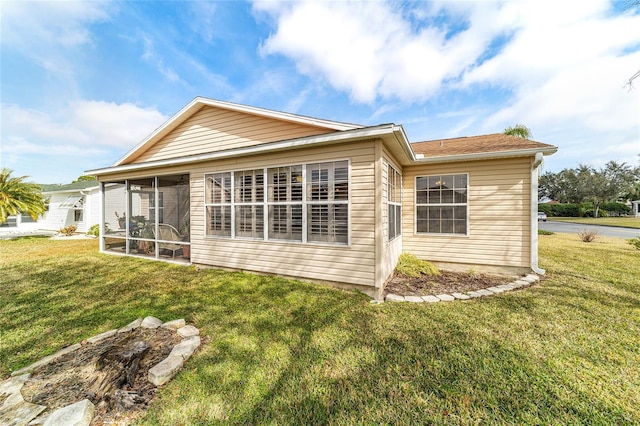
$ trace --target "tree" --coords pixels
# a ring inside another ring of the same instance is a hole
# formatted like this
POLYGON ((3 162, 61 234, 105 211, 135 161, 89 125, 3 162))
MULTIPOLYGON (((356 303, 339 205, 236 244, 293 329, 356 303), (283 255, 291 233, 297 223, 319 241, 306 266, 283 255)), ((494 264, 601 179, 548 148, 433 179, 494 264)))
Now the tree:
POLYGON ((531 130, 524 125, 520 124, 517 124, 513 127, 508 127, 504 130, 504 134, 518 137, 526 139, 530 139, 532 137, 532 133, 531 130))
POLYGON ((594 217, 598 217, 600 205, 606 202, 613 202, 626 197, 633 189, 634 184, 638 183, 638 168, 633 168, 625 163, 610 161, 602 168, 597 170, 591 166, 580 164, 576 169, 565 169, 558 173, 546 173, 541 176, 539 184, 540 194, 563 203, 572 203, 591 202, 594 206, 594 217))
POLYGON ((71 183, 73 183, 85 181, 95 181, 98 179, 94 176, 82 175, 83 176, 80 176, 75 180, 71 183))
POLYGON ((0 173, 0 223, 6 223, 8 216, 23 214, 28 214, 35 220, 46 211, 45 201, 42 195, 40 186, 34 183, 24 182, 29 176, 15 177, 10 176, 14 172, 9 169, 3 168, 0 173))

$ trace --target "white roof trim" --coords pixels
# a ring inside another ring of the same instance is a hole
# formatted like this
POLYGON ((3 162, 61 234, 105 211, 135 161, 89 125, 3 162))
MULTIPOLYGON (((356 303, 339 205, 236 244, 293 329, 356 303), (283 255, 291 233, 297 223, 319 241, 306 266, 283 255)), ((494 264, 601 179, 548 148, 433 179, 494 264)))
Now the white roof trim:
POLYGON ((315 118, 283 112, 238 104, 201 97, 196 97, 188 104, 145 138, 131 150, 115 163, 114 166, 118 166, 125 162, 137 152, 160 138, 165 136, 171 131, 199 110, 204 106, 209 106, 271 118, 279 120, 308 125, 340 131, 351 130, 365 127, 364 126, 353 124, 315 118))
POLYGON ((538 153, 542 153, 544 155, 551 155, 557 151, 557 147, 553 147, 551 148, 533 148, 505 151, 495 151, 478 153, 462 154, 443 156, 439 156, 429 157, 425 156, 416 158, 413 160, 418 164, 428 164, 469 161, 488 159, 507 158, 515 157, 532 156, 538 153))
POLYGON ((98 175, 116 173, 127 171, 148 169, 158 167, 180 165, 198 162, 223 159, 233 157, 260 154, 319 144, 328 144, 374 138, 393 134, 396 139, 400 141, 404 140, 404 144, 410 149, 409 143, 402 127, 391 124, 362 128, 336 133, 332 133, 263 144, 211 153, 132 164, 123 165, 84 171, 89 175, 98 175))

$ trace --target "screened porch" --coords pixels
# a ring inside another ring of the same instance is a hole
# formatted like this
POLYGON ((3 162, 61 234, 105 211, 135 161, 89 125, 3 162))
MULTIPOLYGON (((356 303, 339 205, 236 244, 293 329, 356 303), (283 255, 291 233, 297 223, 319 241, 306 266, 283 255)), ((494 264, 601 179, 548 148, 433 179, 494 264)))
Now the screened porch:
POLYGON ((103 200, 103 212, 101 250, 104 251, 151 258, 173 260, 181 262, 190 262, 190 201, 189 174, 161 176, 127 180, 103 182, 101 188, 103 200))

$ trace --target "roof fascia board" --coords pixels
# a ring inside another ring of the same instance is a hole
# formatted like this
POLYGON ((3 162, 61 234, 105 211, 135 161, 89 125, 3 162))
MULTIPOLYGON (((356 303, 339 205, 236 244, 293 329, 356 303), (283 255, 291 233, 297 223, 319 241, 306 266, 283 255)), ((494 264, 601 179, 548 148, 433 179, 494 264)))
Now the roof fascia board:
POLYGON ((264 144, 241 148, 227 150, 213 153, 141 163, 126 165, 117 165, 110 167, 84 171, 88 175, 102 175, 167 166, 175 166, 199 162, 224 159, 237 156, 253 155, 305 147, 310 146, 361 140, 380 137, 396 132, 398 126, 391 124, 372 127, 368 127, 337 133, 332 133, 264 144))
POLYGON ((283 112, 222 101, 201 97, 196 97, 189 103, 146 137, 138 144, 115 163, 114 166, 118 166, 122 164, 132 157, 136 152, 160 138, 165 136, 180 124, 185 121, 198 110, 205 106, 215 107, 290 122, 341 131, 363 128, 363 126, 309 117, 283 112))
POLYGON ((267 109, 217 100, 206 98, 199 97, 195 98, 204 105, 211 106, 241 112, 297 123, 343 131, 363 128, 364 126, 305 116, 279 111, 267 109))
POLYGON ((508 151, 496 151, 480 153, 462 154, 445 156, 429 157, 417 158, 415 162, 417 164, 430 164, 469 161, 517 157, 534 156, 538 153, 542 153, 544 155, 550 155, 558 151, 556 146, 552 148, 533 148, 508 151))

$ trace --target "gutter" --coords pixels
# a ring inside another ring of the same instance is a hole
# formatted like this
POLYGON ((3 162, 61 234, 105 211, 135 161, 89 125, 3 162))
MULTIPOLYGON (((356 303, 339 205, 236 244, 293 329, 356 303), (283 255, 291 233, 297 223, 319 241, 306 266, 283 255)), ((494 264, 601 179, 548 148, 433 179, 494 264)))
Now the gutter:
POLYGON ((539 168, 543 161, 543 152, 536 152, 534 160, 531 170, 531 190, 530 205, 531 235, 530 258, 531 268, 537 275, 543 275, 547 272, 538 266, 538 220, 537 216, 538 206, 538 188, 539 168))

